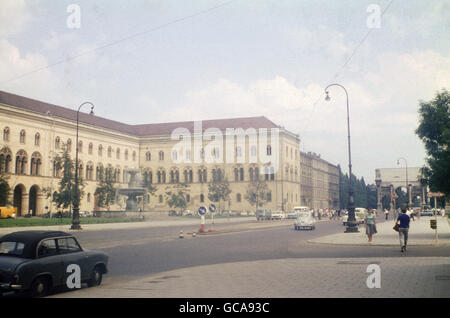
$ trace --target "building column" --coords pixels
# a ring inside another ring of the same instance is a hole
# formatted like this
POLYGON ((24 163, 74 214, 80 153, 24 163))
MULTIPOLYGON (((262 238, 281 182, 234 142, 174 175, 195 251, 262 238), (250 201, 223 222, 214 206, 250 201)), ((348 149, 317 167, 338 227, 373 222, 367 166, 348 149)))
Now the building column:
POLYGON ((382 212, 382 205, 381 198, 382 192, 381 185, 381 181, 382 180, 379 179, 375 180, 377 189, 377 211, 378 213, 382 212))

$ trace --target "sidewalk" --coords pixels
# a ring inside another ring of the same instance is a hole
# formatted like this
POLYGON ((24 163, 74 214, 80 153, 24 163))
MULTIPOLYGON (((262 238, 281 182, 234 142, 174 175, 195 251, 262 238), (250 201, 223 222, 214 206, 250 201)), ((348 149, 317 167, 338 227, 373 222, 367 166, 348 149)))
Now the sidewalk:
MULTIPOLYGON (((447 219, 437 216, 437 224, 438 240, 435 239, 435 230, 430 228, 430 220, 435 218, 422 216, 419 220, 411 221, 410 226, 408 242, 408 246, 421 245, 437 245, 441 246, 446 245, 450 245, 450 228, 447 219)), ((359 233, 344 233, 345 227, 342 227, 342 233, 330 235, 314 239, 308 240, 309 243, 333 244, 342 245, 369 245, 365 230, 363 225, 359 225, 359 233)), ((393 231, 394 221, 391 219, 385 222, 377 224, 377 229, 378 233, 374 235, 371 245, 374 246, 400 246, 398 232, 393 231)))
POLYGON ((137 280, 127 281, 123 283, 109 282, 107 275, 100 287, 88 288, 52 295, 51 298, 216 298, 326 298, 330 297, 343 298, 425 298, 450 297, 450 257, 396 257, 388 258, 328 259, 324 258, 298 259, 283 259, 228 263, 186 268, 151 275, 137 280), (368 278, 373 272, 367 270, 370 264, 379 265, 381 288, 368 288, 367 283, 368 278))

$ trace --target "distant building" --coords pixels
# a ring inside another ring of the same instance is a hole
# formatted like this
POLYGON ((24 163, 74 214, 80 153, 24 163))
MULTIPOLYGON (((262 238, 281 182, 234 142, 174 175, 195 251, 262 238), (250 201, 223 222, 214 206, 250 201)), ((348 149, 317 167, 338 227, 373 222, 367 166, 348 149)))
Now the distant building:
POLYGON ((301 176, 300 180, 301 190, 301 201, 302 205, 315 209, 335 209, 339 208, 339 167, 332 164, 321 158, 319 154, 308 152, 301 152, 300 155, 301 176))

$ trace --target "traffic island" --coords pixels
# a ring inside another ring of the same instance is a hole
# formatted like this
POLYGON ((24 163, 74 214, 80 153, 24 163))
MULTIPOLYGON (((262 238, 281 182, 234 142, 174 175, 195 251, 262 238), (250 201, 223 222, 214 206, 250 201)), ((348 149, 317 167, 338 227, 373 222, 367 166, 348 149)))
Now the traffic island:
MULTIPOLYGON (((394 222, 390 221, 375 225, 378 233, 375 234, 371 243, 369 242, 363 225, 359 225, 359 233, 344 233, 345 229, 344 227, 341 233, 315 238, 307 241, 308 243, 340 245, 354 245, 377 246, 400 246, 398 232, 393 230, 394 222)), ((446 219, 441 217, 437 217, 437 237, 436 230, 430 227, 430 220, 435 220, 434 217, 422 217, 413 221, 411 219, 408 240, 408 246, 441 246, 450 245, 450 227, 446 219)))

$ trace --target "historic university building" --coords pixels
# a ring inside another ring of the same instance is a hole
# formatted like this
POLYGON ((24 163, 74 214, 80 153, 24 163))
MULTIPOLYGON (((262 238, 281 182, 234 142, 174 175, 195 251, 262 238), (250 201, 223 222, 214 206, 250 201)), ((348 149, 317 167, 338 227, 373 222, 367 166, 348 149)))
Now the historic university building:
MULTIPOLYGON (((324 167, 314 167, 309 155, 301 153, 299 136, 286 130, 264 117, 257 117, 136 125, 131 125, 88 114, 85 107, 79 114, 78 172, 84 183, 84 195, 81 199, 80 211, 92 211, 98 209, 94 194, 98 184, 99 170, 109 167, 113 169, 117 188, 127 188, 129 179, 127 169, 139 169, 148 181, 156 188, 156 192, 139 201, 142 211, 166 211, 170 209, 166 202, 166 192, 182 182, 188 185, 187 196, 188 210, 196 211, 200 205, 208 205, 208 183, 222 174, 228 181, 232 191, 227 202, 222 202, 222 209, 241 211, 248 211, 256 209, 244 197, 251 182, 258 178, 265 181, 269 190, 268 200, 265 209, 290 211, 294 206, 305 205, 317 208, 335 207, 339 192, 336 197, 335 170, 330 172, 334 177, 324 177, 324 173, 330 169, 323 159, 317 161, 324 167), (301 166, 311 165, 311 171, 303 171, 303 182, 301 166), (320 187, 320 193, 314 194, 320 187)), ((62 174, 54 165, 54 156, 67 147, 72 158, 75 158, 76 145, 76 111, 71 109, 0 91, 0 157, 3 169, 9 176, 11 191, 10 200, 18 209, 18 214, 23 215, 29 212, 35 215, 57 210, 43 190, 56 191, 62 174)), ((125 198, 120 198, 110 210, 125 210, 125 198)))

